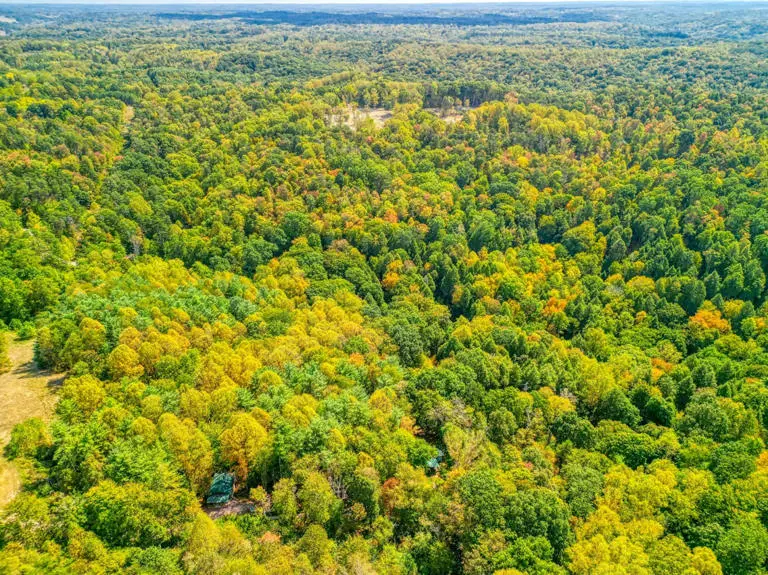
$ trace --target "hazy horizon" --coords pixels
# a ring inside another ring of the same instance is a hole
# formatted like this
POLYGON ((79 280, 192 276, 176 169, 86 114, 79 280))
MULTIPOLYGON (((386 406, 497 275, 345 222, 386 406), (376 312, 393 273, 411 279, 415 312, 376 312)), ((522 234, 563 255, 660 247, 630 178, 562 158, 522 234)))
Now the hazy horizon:
POLYGON ((694 4, 706 5, 719 4, 767 4, 768 0, 553 0, 422 0, 418 1, 408 0, 392 0, 385 2, 378 0, 286 0, 254 1, 244 0, 233 2, 222 2, 218 0, 164 0, 158 3, 151 0, 0 0, 0 5, 95 5, 156 6, 175 5, 240 6, 244 5, 255 6, 296 6, 359 5, 387 7, 393 4, 418 6, 423 5, 455 5, 478 6, 494 4, 503 5, 532 4, 552 5, 569 4, 615 4, 694 4))

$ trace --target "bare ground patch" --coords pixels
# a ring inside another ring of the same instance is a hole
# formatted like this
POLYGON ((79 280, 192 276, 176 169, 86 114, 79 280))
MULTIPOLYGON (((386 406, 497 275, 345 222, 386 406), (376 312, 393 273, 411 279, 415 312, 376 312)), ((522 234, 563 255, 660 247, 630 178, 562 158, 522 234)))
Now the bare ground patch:
POLYGON ((223 505, 214 507, 205 507, 204 512, 213 519, 217 519, 229 515, 239 515, 253 512, 255 508, 254 504, 247 500, 233 499, 223 505))
POLYGON ((371 119, 377 129, 382 128, 387 120, 391 119, 393 115, 391 110, 383 108, 358 108, 354 106, 347 106, 342 112, 331 116, 330 121, 333 125, 345 125, 353 130, 358 130, 367 119, 371 119))
POLYGON ((122 119, 125 129, 130 124, 133 119, 135 115, 135 111, 134 107, 130 105, 126 105, 123 110, 122 115, 122 119))
POLYGON ((425 110, 440 118, 442 120, 448 124, 455 124, 459 122, 463 119, 465 113, 475 108, 476 107, 458 106, 460 107, 446 108, 425 108, 425 110))
POLYGON ((12 366, 9 371, 0 375, 0 508, 8 503, 20 489, 21 482, 17 468, 2 456, 2 450, 10 439, 11 431, 16 424, 33 417, 38 417, 47 422, 51 419, 57 399, 55 390, 63 381, 64 375, 52 373, 38 368, 34 361, 34 341, 17 341, 13 335, 9 336, 0 333, 0 337, 9 337, 9 356, 12 366))
MULTIPOLYGON (((338 113, 331 115, 329 119, 332 125, 345 125, 351 129, 357 131, 368 119, 372 120, 376 129, 382 128, 388 120, 394 116, 391 110, 383 108, 360 108, 350 105, 338 113)), ((459 106, 450 108, 424 108, 424 110, 436 116, 448 124, 455 124, 460 122, 464 117, 465 113, 475 108, 473 107, 459 106)))

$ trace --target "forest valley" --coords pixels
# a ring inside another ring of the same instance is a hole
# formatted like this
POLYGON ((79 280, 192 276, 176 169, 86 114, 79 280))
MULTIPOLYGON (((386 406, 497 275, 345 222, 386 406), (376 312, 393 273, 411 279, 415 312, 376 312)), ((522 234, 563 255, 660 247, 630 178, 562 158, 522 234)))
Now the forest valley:
MULTIPOLYGON (((639 4, 464 8, 298 8, 285 12, 196 7, 0 5, 0 327, 34 343, 38 367, 65 375, 52 421, 32 418, 14 427, 4 454, 22 473, 23 489, 0 513, 0 574, 50 574, 745 575, 768 573, 768 25, 768 4, 639 4), (232 473, 236 500, 247 502, 247 512, 212 518, 203 505, 215 474, 232 473)), ((7 368, 5 340, 0 337, 0 369, 7 368)))

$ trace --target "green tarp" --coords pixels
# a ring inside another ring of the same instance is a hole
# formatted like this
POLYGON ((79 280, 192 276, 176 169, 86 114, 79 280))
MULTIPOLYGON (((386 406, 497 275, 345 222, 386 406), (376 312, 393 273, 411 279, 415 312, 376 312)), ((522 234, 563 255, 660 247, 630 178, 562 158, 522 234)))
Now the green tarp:
POLYGON ((222 504, 228 502, 233 493, 234 483, 234 476, 229 473, 216 473, 213 478, 206 502, 209 505, 213 505, 222 504))

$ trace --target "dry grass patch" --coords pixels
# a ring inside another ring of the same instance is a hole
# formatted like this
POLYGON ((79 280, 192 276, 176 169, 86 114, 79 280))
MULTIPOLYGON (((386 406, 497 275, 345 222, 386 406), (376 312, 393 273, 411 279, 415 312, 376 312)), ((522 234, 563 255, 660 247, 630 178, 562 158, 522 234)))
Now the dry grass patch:
MULTIPOLYGON (((64 376, 39 369, 34 362, 34 341, 17 341, 13 335, 0 334, 0 337, 9 337, 8 354, 12 365, 9 371, 0 375, 0 449, 4 448, 10 438, 11 432, 15 425, 35 416, 48 422, 52 416, 57 399, 55 391, 62 381, 64 376)), ((0 508, 8 503, 20 489, 21 482, 17 468, 5 459, 0 450, 0 508)))

